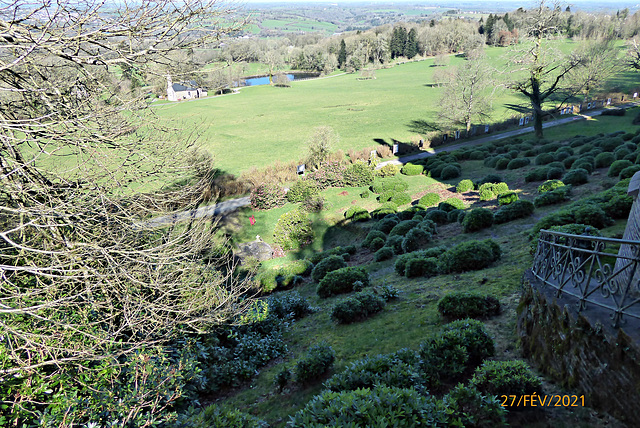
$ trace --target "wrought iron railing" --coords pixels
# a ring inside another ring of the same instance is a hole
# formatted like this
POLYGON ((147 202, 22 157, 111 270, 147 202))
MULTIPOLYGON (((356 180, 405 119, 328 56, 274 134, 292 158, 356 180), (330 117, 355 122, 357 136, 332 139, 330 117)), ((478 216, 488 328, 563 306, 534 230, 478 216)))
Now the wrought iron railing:
POLYGON ((579 312, 593 305, 603 308, 610 312, 614 327, 618 327, 625 323, 627 317, 640 319, 640 290, 639 285, 640 273, 638 266, 640 259, 640 241, 636 241, 570 234, 545 230, 541 230, 538 244, 531 271, 536 278, 546 285, 555 289, 558 297, 567 294, 577 299, 577 308, 579 312))

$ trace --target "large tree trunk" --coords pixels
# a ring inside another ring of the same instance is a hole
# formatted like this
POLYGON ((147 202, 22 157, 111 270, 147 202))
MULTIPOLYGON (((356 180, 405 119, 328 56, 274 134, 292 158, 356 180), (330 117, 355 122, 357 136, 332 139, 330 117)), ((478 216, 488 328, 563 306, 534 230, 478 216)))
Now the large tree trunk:
POLYGON ((534 129, 536 139, 542 139, 543 135, 542 116, 543 116, 542 105, 539 82, 536 78, 532 78, 532 89, 530 99, 533 111, 533 115, 534 129))

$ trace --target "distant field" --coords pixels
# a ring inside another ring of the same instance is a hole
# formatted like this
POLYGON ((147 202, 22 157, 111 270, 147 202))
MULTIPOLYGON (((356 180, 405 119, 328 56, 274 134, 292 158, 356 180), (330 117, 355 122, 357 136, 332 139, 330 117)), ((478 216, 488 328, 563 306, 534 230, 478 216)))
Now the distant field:
MULTIPOLYGON (((266 86, 243 88, 237 95, 160 105, 155 109, 160 117, 181 119, 187 128, 200 125, 202 143, 214 156, 219 167, 231 173, 238 173, 252 166, 260 166, 278 161, 289 161, 304 158, 306 151, 306 142, 314 127, 326 125, 333 127, 341 138, 335 149, 359 149, 380 144, 391 144, 393 140, 408 141, 410 137, 425 130, 411 125, 413 121, 434 122, 438 111, 437 103, 444 89, 433 85, 433 59, 376 71, 376 80, 358 80, 359 74, 343 75, 331 78, 294 82, 291 88, 277 88, 266 86)), ((524 99, 511 92, 502 89, 496 99, 493 120, 500 121, 515 114, 504 105, 521 103, 524 99)), ((503 61, 506 49, 487 49, 488 56, 494 65, 503 61)), ((451 56, 450 67, 460 64, 464 59, 451 56)), ((634 80, 629 76, 620 76, 629 83, 634 80)), ((565 49, 571 48, 571 43, 565 43, 565 49)))
POLYGON ((321 22, 300 17, 289 20, 279 19, 266 19, 260 22, 260 26, 269 29, 285 31, 323 31, 331 33, 337 31, 338 27, 337 25, 327 22, 321 22))

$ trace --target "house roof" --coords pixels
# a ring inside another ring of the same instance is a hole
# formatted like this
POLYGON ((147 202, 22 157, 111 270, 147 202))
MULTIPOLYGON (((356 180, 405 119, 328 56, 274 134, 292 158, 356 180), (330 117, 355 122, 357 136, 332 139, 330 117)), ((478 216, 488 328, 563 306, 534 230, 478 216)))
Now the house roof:
MULTIPOLYGON (((186 91, 195 91, 198 90, 194 87, 185 86, 184 84, 174 83, 172 84, 172 88, 175 92, 186 91)), ((194 82, 188 82, 189 84, 196 83, 194 82)), ((188 83, 187 82, 183 82, 186 83, 188 83)), ((192 85, 195 86, 197 85, 192 85)))

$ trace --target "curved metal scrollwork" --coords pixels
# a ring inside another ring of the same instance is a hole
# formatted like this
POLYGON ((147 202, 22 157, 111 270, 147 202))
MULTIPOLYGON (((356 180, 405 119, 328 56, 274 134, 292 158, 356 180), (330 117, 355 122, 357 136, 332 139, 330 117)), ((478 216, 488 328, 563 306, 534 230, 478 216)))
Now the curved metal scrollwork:
POLYGON ((538 244, 531 270, 534 276, 544 284, 555 289, 558 296, 565 294, 578 298, 577 306, 579 311, 586 309, 591 304, 609 310, 615 328, 625 321, 626 317, 640 318, 640 271, 638 267, 640 260, 640 241, 636 241, 569 234, 545 230, 541 230, 538 244))

